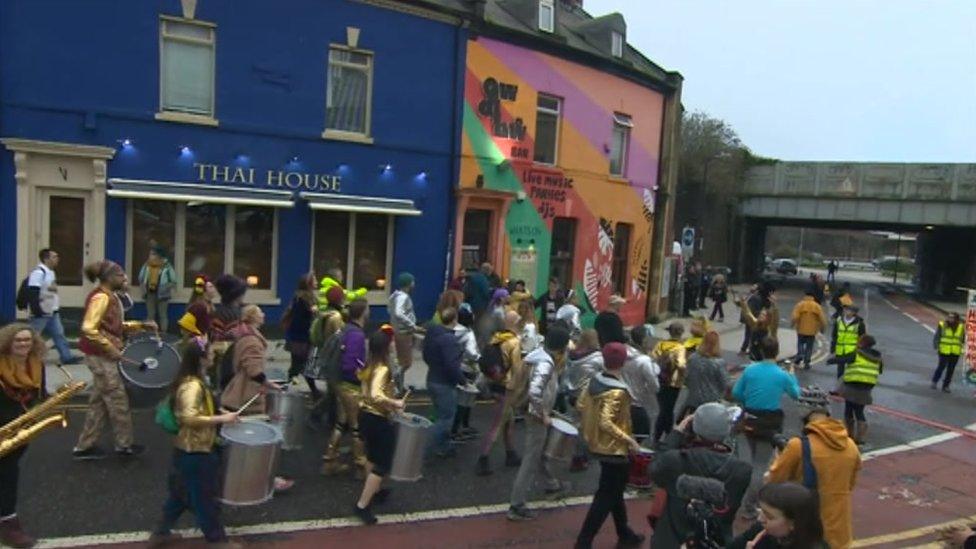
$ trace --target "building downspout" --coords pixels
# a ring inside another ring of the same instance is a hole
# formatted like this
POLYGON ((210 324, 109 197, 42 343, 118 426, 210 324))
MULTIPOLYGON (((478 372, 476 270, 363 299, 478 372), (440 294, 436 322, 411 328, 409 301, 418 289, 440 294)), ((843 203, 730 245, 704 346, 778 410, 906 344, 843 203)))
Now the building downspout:
POLYGON ((452 180, 450 185, 452 200, 448 200, 448 215, 445 229, 447 236, 447 248, 445 275, 442 288, 446 288, 453 275, 454 266, 455 244, 458 210, 458 191, 460 187, 461 139, 465 74, 466 68, 466 55, 468 20, 462 20, 455 28, 454 95, 451 134, 450 176, 452 180))
POLYGON ((679 75, 675 79, 675 89, 665 99, 662 125, 661 154, 658 175, 658 190, 655 197, 656 203, 652 235, 651 258, 651 268, 646 311, 647 318, 661 318, 667 307, 661 296, 661 292, 664 262, 671 254, 674 230, 673 226, 676 190, 680 157, 681 141, 680 136, 682 108, 681 103, 681 92, 682 80, 679 75))

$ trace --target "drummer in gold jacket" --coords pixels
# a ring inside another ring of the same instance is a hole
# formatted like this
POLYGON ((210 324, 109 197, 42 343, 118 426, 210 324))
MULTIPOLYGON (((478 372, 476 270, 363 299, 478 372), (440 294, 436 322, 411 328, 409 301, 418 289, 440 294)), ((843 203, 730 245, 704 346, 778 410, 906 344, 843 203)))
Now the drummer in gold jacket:
POLYGON ((601 471, 598 488, 577 538, 575 548, 590 548, 595 537, 608 515, 612 513, 618 536, 618 547, 639 547, 645 536, 636 533, 628 526, 626 509, 623 497, 629 470, 628 453, 639 451, 639 443, 633 438, 630 411, 631 399, 626 384, 621 381, 619 373, 627 358, 627 348, 623 343, 611 342, 605 345, 602 351, 605 371, 594 376, 582 390, 577 406, 581 413, 581 433, 588 445, 591 453, 600 461, 601 471))

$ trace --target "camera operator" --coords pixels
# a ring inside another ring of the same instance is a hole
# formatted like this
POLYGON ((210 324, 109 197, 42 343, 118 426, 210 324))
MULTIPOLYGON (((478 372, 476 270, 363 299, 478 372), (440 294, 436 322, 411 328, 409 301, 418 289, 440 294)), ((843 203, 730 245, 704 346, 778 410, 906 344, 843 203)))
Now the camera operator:
POLYGON ((857 446, 849 436, 843 423, 830 417, 828 397, 825 391, 815 387, 803 388, 799 402, 804 407, 802 435, 789 440, 774 461, 766 476, 766 480, 773 483, 789 481, 801 483, 818 493, 821 519, 824 527, 824 535, 831 548, 849 547, 853 541, 852 530, 852 493, 860 466, 861 458, 857 446))
POLYGON ((693 521, 688 512, 689 500, 680 496, 688 493, 678 489, 679 477, 685 476, 702 477, 719 481, 724 486, 725 504, 716 506, 716 523, 720 527, 721 539, 731 539, 732 523, 743 496, 750 483, 752 468, 748 463, 734 457, 724 442, 730 435, 732 423, 730 409, 720 403, 707 403, 698 407, 694 414, 687 416, 662 442, 660 450, 651 466, 651 479, 666 493, 666 501, 658 516, 652 518, 654 529, 651 546, 662 548, 677 548, 693 537, 699 524, 693 521))

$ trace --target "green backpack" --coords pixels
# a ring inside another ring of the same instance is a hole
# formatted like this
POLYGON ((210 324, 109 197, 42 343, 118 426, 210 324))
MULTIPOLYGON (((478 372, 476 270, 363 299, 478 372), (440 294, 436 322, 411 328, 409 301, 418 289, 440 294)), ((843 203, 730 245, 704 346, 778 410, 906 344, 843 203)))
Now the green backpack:
POLYGON ((168 396, 157 404, 155 412, 155 423, 161 427, 165 432, 176 435, 179 431, 179 424, 172 407, 172 396, 168 396))

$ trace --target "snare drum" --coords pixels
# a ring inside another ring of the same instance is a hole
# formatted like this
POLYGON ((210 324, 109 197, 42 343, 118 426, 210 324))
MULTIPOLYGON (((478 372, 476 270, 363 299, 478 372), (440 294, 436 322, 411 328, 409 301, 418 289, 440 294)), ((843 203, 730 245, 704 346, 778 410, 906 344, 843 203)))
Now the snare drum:
POLYGON ((544 453, 547 458, 560 461, 567 461, 574 455, 577 443, 578 435, 578 429, 569 422, 559 418, 552 418, 544 453))
POLYGON ((422 478, 423 461, 429 432, 432 424, 429 420, 419 415, 408 413, 402 413, 394 416, 393 420, 397 428, 397 435, 396 446, 389 476, 392 480, 413 482, 422 478))
POLYGON ((629 470, 627 484, 630 488, 646 489, 650 487, 652 483, 649 474, 649 470, 654 454, 653 450, 645 448, 640 448, 638 452, 629 454, 629 470))
POLYGON ((137 408, 154 406, 165 394, 179 372, 181 357, 176 348, 162 340, 154 337, 142 337, 131 341, 122 351, 123 360, 119 361, 119 371, 126 384, 126 388, 130 401, 130 405, 137 408))
POLYGON ((239 506, 260 504, 270 500, 273 494, 275 473, 282 437, 280 429, 273 425, 265 422, 248 419, 237 423, 224 425, 221 429, 221 436, 225 443, 222 453, 223 470, 220 497, 220 501, 226 504, 239 506))

